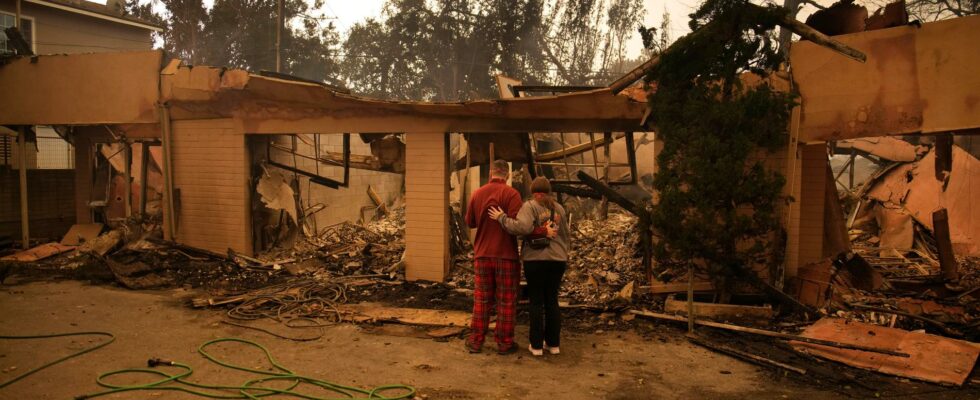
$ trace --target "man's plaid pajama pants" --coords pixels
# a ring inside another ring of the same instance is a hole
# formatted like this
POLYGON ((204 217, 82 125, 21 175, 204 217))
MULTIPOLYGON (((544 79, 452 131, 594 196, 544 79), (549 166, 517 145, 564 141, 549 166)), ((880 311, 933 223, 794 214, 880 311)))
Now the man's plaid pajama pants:
POLYGON ((491 309, 496 305, 497 318, 495 332, 495 339, 499 350, 506 350, 514 345, 514 331, 516 315, 516 308, 520 279, 520 264, 518 260, 514 260, 495 258, 477 258, 474 263, 475 279, 474 304, 469 345, 476 348, 483 345, 489 322, 491 309))

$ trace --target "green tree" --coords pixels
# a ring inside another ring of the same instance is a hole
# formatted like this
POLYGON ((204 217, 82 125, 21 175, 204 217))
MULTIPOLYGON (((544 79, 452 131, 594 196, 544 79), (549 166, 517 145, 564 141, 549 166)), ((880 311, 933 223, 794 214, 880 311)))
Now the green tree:
POLYGON ((362 94, 387 98, 450 101, 497 96, 494 75, 503 74, 519 78, 527 84, 607 84, 626 64, 625 45, 643 15, 641 0, 616 0, 610 3, 598 0, 571 1, 563 0, 388 0, 382 19, 371 19, 353 26, 343 47, 342 69, 350 87, 362 94))
MULTIPOLYGON (((255 71, 265 70, 274 71, 276 55, 275 49, 277 0, 217 0, 209 11, 200 0, 159 0, 167 11, 156 17, 164 21, 163 44, 168 54, 192 64, 203 64, 243 68, 255 71)), ((303 0, 284 0, 284 21, 281 42, 282 72, 318 81, 331 80, 339 73, 335 53, 340 40, 333 24, 308 15, 311 7, 303 0)), ((138 0, 129 0, 127 7, 133 14, 143 18, 154 18, 154 14, 147 4, 140 5, 138 0)), ((313 7, 320 7, 323 3, 316 3, 313 7)))
POLYGON ((778 240, 780 225, 776 209, 783 199, 780 194, 785 178, 763 166, 764 156, 784 146, 787 140, 787 124, 794 99, 792 95, 775 91, 766 84, 750 87, 742 84, 741 75, 747 71, 763 75, 776 69, 780 59, 775 39, 771 34, 779 8, 766 8, 764 13, 746 13, 746 0, 707 0, 692 16, 691 29, 703 31, 682 38, 661 55, 660 63, 646 79, 657 82, 657 91, 649 97, 651 119, 664 146, 657 159, 659 169, 653 182, 661 197, 653 212, 653 224, 660 236, 654 252, 661 262, 693 262, 704 266, 724 290, 731 276, 744 276, 748 268, 781 253, 778 240))

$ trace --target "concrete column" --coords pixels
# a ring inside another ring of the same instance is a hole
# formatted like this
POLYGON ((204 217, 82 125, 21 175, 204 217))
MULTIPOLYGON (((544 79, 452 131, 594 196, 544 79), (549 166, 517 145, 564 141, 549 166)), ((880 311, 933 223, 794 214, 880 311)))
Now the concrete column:
POLYGON ((405 135, 406 147, 406 171, 405 176, 406 198, 405 266, 407 280, 416 280, 443 281, 447 276, 450 264, 449 249, 449 217, 448 213, 449 191, 448 133, 411 133, 405 135))

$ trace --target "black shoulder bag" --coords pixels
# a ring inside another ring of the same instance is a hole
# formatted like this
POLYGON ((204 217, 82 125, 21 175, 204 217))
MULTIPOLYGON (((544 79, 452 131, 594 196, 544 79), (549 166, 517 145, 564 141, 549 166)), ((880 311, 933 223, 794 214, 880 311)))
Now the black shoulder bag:
MULTIPOLYGON (((525 240, 525 244, 531 248, 539 250, 544 249, 550 246, 551 242, 551 238, 546 236, 544 237, 540 237, 528 240, 525 240)), ((549 219, 543 222, 553 221, 554 216, 554 210, 552 209, 549 219)), ((535 223, 535 228, 542 226, 543 224, 539 224, 535 223)))

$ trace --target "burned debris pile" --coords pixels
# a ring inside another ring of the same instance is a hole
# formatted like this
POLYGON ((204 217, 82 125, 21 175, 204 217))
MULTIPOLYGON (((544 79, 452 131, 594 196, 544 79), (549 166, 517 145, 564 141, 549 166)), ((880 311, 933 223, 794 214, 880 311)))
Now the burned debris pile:
POLYGON ((584 219, 572 222, 571 250, 569 254, 569 262, 560 296, 571 304, 580 304, 600 307, 631 302, 633 289, 645 281, 638 235, 631 233, 636 232, 637 218, 624 212, 610 213, 605 220, 584 219))
POLYGON ((115 281, 129 289, 145 289, 170 286, 184 286, 225 293, 237 293, 284 282, 292 276, 375 278, 392 279, 404 273, 399 262, 404 251, 403 232, 403 209, 396 209, 383 219, 360 225, 346 222, 323 229, 319 235, 308 237, 293 248, 273 250, 254 258, 229 250, 223 254, 162 240, 159 224, 124 223, 115 229, 109 229, 101 224, 78 225, 59 243, 45 244, 30 250, 5 257, 5 266, 17 267, 14 262, 32 262, 30 270, 21 268, 16 272, 31 274, 47 274, 75 278, 115 281))
POLYGON ((800 300, 836 316, 881 326, 894 327, 975 341, 980 339, 980 262, 974 240, 979 236, 969 188, 979 177, 980 164, 969 152, 949 142, 944 152, 942 143, 914 145, 896 138, 874 138, 840 142, 835 146, 851 156, 840 168, 839 177, 850 169, 852 174, 868 176, 864 182, 837 183, 846 220, 829 229, 847 232, 844 252, 840 256, 801 267, 795 284, 800 300), (947 153, 951 163, 944 171, 937 159, 939 153, 947 153), (854 172, 861 160, 869 160, 874 163, 863 171, 854 172))

